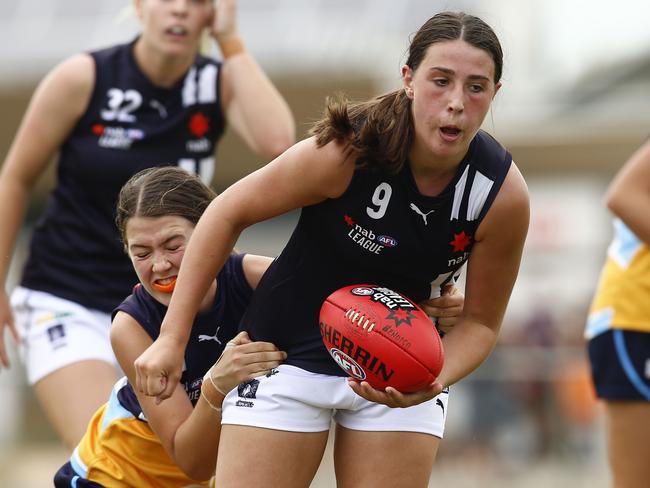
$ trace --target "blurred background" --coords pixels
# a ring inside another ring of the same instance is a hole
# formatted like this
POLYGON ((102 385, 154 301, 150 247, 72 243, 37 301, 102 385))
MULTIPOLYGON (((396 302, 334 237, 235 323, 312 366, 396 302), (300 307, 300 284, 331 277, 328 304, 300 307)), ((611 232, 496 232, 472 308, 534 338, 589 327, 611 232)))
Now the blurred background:
MULTIPOLYGON (((484 18, 499 35, 506 55, 503 84, 483 127, 509 148, 530 186, 532 219, 521 270, 497 347, 484 366, 452 389, 446 433, 431 483, 456 487, 490 486, 509 487, 609 487, 602 421, 590 384, 582 335, 586 314, 610 235, 610 217, 602 202, 603 192, 613 174, 650 133, 650 3, 639 0, 427 0, 239 0, 239 21, 246 44, 292 106, 300 139, 322 110, 325 96, 339 90, 360 99, 400 87, 399 70, 405 60, 409 37, 429 17, 440 10, 463 10, 484 18)), ((0 45, 0 155, 4 158, 31 95, 40 78, 57 63, 74 53, 129 40, 138 32, 137 20, 125 13, 129 0, 23 0, 3 3, 0 27, 4 40, 0 45)), ((0 486, 49 486, 52 474, 68 457, 52 433, 28 388, 14 347, 12 369, 0 372, 0 486)), ((219 146, 214 187, 221 190, 264 163, 230 133, 219 146)), ((292 213, 246 231, 237 247, 250 252, 277 254, 288 237, 297 215, 292 213)), ((54 175, 53 171, 39 182, 22 237, 14 256, 9 286, 14 286, 24 255, 29 226, 46 200, 54 175)), ((331 459, 326 458, 313 486, 333 486, 331 459)))

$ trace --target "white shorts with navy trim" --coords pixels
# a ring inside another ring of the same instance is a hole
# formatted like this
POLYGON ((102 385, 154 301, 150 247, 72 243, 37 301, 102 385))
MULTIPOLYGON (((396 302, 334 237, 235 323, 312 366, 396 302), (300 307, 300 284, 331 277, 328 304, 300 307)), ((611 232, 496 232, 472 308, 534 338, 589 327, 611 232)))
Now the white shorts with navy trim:
POLYGON ((424 433, 442 438, 447 413, 448 395, 447 390, 429 401, 407 408, 392 408, 366 400, 356 395, 347 382, 347 378, 313 373, 288 365, 280 365, 273 373, 242 384, 228 393, 223 403, 222 424, 230 424, 251 426, 296 432, 318 432, 330 430, 331 419, 349 429, 367 431, 396 431, 424 433))
POLYGON ((111 347, 109 334, 111 321, 109 313, 87 309, 77 303, 57 297, 51 294, 18 286, 12 293, 10 299, 15 321, 20 337, 19 353, 26 369, 28 382, 32 385, 47 375, 67 365, 84 360, 103 360, 119 368, 111 347))

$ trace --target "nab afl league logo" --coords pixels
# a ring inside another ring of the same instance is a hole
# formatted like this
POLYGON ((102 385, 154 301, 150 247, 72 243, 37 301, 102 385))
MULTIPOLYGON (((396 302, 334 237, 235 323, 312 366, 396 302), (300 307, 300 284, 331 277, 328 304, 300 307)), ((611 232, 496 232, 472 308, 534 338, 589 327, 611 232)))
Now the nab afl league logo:
POLYGON ((351 376, 359 380, 365 380, 366 376, 365 372, 360 365, 349 356, 343 352, 335 348, 331 348, 329 351, 331 355, 337 364, 347 373, 351 376))
POLYGON ((374 292, 373 289, 365 287, 356 287, 351 290, 352 295, 363 296, 368 296, 373 295, 374 292))

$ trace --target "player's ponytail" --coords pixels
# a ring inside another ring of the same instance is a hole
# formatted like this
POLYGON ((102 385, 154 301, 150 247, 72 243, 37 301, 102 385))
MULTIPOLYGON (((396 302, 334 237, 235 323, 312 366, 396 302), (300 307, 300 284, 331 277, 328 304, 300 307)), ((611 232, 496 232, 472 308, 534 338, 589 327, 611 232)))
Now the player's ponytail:
POLYGON ((369 168, 379 168, 394 173, 399 172, 407 160, 413 136, 410 108, 410 101, 401 89, 364 102, 352 103, 340 95, 327 99, 325 112, 321 120, 315 123, 310 132, 315 137, 318 147, 322 146, 333 140, 348 144, 349 148, 357 153, 356 163, 358 167, 369 168))

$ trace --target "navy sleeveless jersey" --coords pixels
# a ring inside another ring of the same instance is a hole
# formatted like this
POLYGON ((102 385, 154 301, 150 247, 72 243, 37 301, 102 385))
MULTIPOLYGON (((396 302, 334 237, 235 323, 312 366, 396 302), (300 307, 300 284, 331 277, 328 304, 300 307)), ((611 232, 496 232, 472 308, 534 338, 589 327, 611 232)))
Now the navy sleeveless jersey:
MULTIPOLYGON (((184 364, 181 380, 193 404, 198 401, 203 376, 217 360, 225 347, 226 343, 236 335, 239 322, 251 298, 252 290, 244 275, 242 263, 243 255, 232 255, 227 261, 217 277, 217 291, 215 299, 209 310, 198 313, 193 324, 189 340, 185 351, 184 364)), ((125 312, 136 320, 154 341, 158 337, 161 323, 166 312, 167 308, 151 296, 139 283, 130 295, 113 311, 113 316, 119 311, 125 312)), ((136 417, 140 417, 141 409, 131 385, 127 384, 118 393, 119 402, 136 417)))
POLYGON ((494 200, 510 167, 512 159, 509 153, 485 132, 480 131, 472 142, 468 152, 452 181, 437 197, 420 195, 408 165, 398 174, 392 175, 369 169, 355 171, 350 185, 341 197, 303 208, 297 225, 286 247, 262 278, 240 328, 248 331, 252 339, 270 341, 289 354, 286 363, 314 372, 342 376, 346 375, 330 357, 322 342, 319 329, 319 313, 322 302, 330 293, 342 286, 365 283, 384 286, 403 293, 417 302, 439 294, 440 288, 458 277, 471 252, 476 230, 494 200))
POLYGON ((199 55, 185 76, 169 89, 154 86, 137 66, 133 54, 133 42, 91 53, 96 65, 96 82, 88 107, 61 149, 58 164, 57 183, 43 215, 35 227, 21 285, 33 289, 48 292, 90 308, 109 313, 131 290, 137 278, 123 249, 114 221, 116 199, 121 187, 132 175, 145 168, 156 166, 177 165, 200 175, 204 182, 210 183, 213 175, 215 144, 224 131, 224 121, 219 98, 219 82, 220 64, 199 55))

